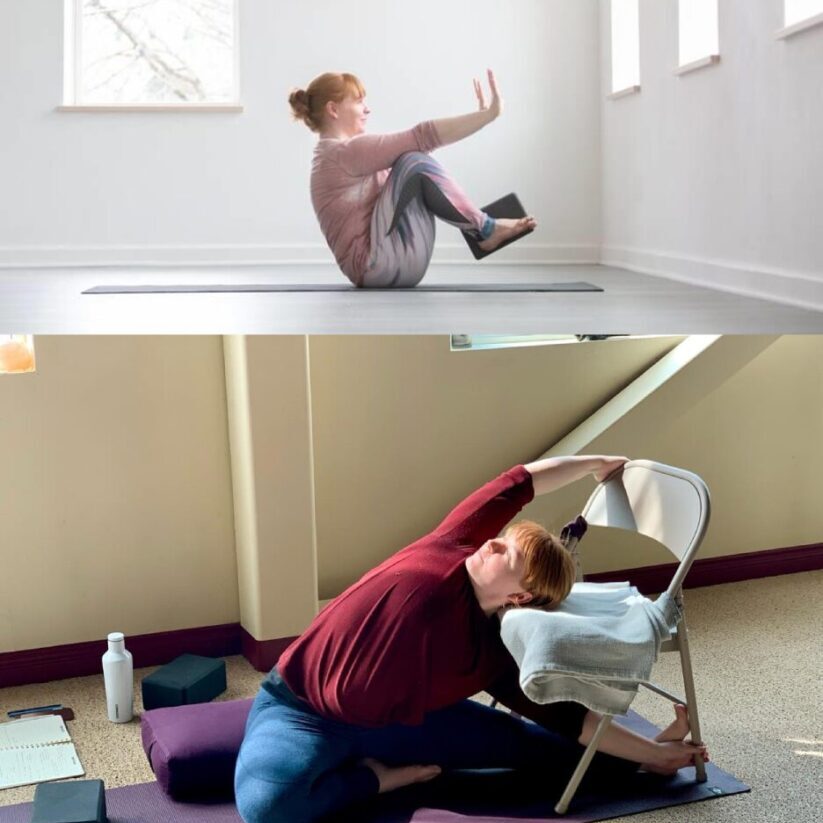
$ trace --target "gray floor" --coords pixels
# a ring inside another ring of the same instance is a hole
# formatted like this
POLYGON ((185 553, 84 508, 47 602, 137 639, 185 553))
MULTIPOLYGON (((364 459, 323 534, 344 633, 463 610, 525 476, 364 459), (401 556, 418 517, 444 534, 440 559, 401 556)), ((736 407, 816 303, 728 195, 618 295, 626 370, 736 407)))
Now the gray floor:
POLYGON ((81 295, 82 290, 101 285, 237 283, 341 282, 341 276, 331 265, 301 266, 291 274, 282 266, 198 267, 163 268, 159 267, 0 269, 0 331, 22 333, 476 333, 520 334, 539 333, 823 333, 823 313, 694 286, 611 267, 592 265, 485 265, 477 266, 451 265, 432 266, 427 276, 426 283, 483 282, 556 282, 587 281, 606 290, 602 293, 372 293, 361 291, 346 293, 163 294, 81 295))

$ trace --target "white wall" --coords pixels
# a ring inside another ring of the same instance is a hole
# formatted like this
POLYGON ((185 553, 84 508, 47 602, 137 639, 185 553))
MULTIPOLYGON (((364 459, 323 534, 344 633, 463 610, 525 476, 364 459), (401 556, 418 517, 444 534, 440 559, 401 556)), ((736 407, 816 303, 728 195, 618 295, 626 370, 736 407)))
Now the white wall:
POLYGON ((601 7, 602 58, 603 198, 603 260, 688 280, 823 308, 823 222, 820 217, 823 194, 823 26, 785 40, 774 39, 783 22, 783 0, 720 0, 720 64, 678 77, 673 74, 678 58, 677 4, 674 0, 641 0, 641 93, 615 100, 605 99, 610 87, 610 37, 608 0, 601 7))
MULTIPOLYGON (((348 70, 359 74, 367 85, 372 132, 408 128, 420 120, 464 113, 477 108, 471 81, 489 66, 496 70, 507 107, 501 119, 467 141, 437 153, 480 206, 514 189, 543 225, 516 253, 540 259, 596 258, 600 226, 598 0, 458 0, 416 0, 357 0, 356 6, 331 0, 246 0, 241 5, 241 78, 243 113, 58 113, 62 90, 62 2, 58 0, 2 0, 0 10, 0 264, 228 260, 332 259, 316 224, 307 189, 314 138, 304 126, 290 122, 287 92, 325 70, 348 70)), ((444 227, 439 236, 460 260, 468 255, 462 241, 444 227)))

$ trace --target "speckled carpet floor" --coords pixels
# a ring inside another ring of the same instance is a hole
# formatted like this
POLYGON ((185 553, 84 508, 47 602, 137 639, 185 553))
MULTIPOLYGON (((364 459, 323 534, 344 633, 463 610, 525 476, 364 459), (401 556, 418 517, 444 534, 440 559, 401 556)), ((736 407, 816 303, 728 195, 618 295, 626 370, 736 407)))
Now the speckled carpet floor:
MULTIPOLYGON (((638 823, 671 823, 690 820, 699 823, 811 823, 823 819, 823 681, 821 674, 823 652, 823 570, 686 591, 685 595, 702 728, 715 764, 742 779, 753 791, 707 802, 659 809, 632 817, 638 823)), ((137 688, 134 721, 117 726, 106 719, 102 675, 0 690, 0 718, 8 709, 59 702, 74 709, 77 718, 67 724, 88 777, 104 779, 107 788, 150 782, 154 779, 140 744, 139 719, 142 708, 137 688)), ((228 690, 218 699, 225 700, 255 695, 262 676, 241 657, 227 658, 228 690)), ((643 691, 632 707, 659 726, 671 720, 669 703, 643 691)), ((657 683, 681 693, 677 656, 664 654, 654 673, 657 683)), ((0 791, 0 807, 32 800, 34 785, 0 791)), ((154 668, 136 670, 136 682, 154 668)))

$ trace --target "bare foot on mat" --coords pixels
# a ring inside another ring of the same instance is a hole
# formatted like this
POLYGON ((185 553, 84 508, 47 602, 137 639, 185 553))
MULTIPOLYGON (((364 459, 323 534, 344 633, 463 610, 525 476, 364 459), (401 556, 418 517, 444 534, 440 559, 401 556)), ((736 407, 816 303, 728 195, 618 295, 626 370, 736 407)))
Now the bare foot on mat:
POLYGON ((375 772, 379 781, 379 793, 386 793, 411 784, 426 782, 438 776, 442 771, 440 767, 435 765, 413 765, 397 767, 390 767, 372 758, 364 758, 360 762, 375 772))

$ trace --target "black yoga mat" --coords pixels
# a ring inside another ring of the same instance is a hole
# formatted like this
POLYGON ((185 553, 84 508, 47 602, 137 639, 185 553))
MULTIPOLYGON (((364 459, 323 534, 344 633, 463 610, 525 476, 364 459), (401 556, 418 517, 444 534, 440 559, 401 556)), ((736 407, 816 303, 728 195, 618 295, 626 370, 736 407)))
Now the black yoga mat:
MULTIPOLYGON (((527 780, 502 770, 452 772, 431 782, 379 796, 366 805, 335 817, 338 823, 460 823, 537 823, 556 816, 552 810, 560 791, 553 783, 551 765, 547 764, 541 777, 527 780)), ((707 766, 708 782, 695 784, 693 768, 683 769, 674 779, 639 774, 617 786, 579 793, 572 802, 568 815, 556 819, 574 823, 588 823, 655 809, 746 792, 750 788, 709 762, 707 766)), ((179 803, 171 800, 154 782, 111 789, 106 792, 109 823, 241 823, 234 802, 206 803, 179 803)), ((0 823, 30 823, 32 810, 31 803, 0 807, 0 823)), ((655 731, 654 727, 638 715, 631 713, 622 723, 647 735, 655 731)))
POLYGON ((454 293, 473 292, 490 292, 497 293, 520 292, 602 292, 603 288, 584 282, 572 282, 568 283, 510 283, 488 284, 442 284, 420 285, 410 288, 374 288, 360 289, 352 285, 342 284, 234 284, 168 285, 103 285, 93 287, 82 292, 84 294, 143 294, 166 293, 237 293, 260 292, 357 292, 361 293, 378 292, 446 292, 454 293))

